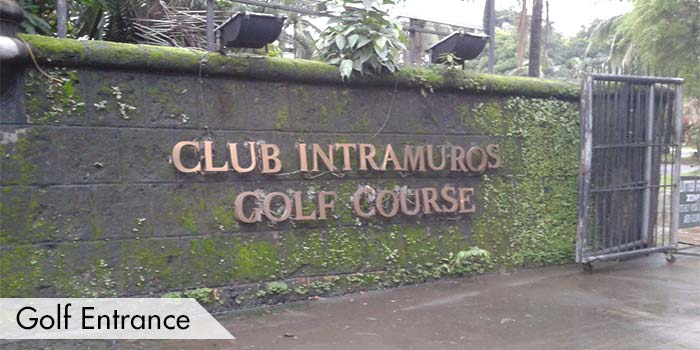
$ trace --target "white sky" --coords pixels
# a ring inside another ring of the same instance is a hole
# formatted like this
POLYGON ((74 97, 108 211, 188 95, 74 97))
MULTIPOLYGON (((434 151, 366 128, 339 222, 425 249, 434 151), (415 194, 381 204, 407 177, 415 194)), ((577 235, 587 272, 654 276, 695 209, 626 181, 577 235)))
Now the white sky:
MULTIPOLYGON (((613 0, 549 0, 549 15, 555 29, 567 36, 574 36, 582 26, 587 25, 595 19, 605 19, 628 12, 632 6, 631 1, 613 0)), ((398 11, 400 15, 439 22, 476 28, 481 28, 482 18, 485 0, 406 0, 398 11)), ((516 8, 519 12, 521 5, 520 0, 495 0, 496 9, 516 8)), ((532 0, 527 0, 528 12, 532 10, 532 0)))

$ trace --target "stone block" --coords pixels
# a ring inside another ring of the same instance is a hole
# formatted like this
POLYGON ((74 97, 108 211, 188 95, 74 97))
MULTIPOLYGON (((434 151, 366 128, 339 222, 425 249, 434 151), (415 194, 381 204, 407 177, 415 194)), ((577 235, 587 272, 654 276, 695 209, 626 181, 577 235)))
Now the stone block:
POLYGON ((150 185, 133 185, 127 186, 115 184, 113 185, 94 186, 90 196, 94 207, 91 222, 93 239, 140 239, 154 236, 156 225, 151 207, 153 190, 150 185))
POLYGON ((47 127, 19 126, 3 125, 0 129, 0 185, 12 185, 49 184, 60 183, 62 176, 58 152, 60 145, 54 143, 55 129, 47 127))
POLYGON ((125 176, 125 181, 129 183, 147 183, 154 182, 158 183, 167 182, 175 182, 177 171, 171 163, 172 147, 176 142, 174 139, 173 130, 148 128, 146 129, 128 129, 124 130, 120 129, 119 136, 120 145, 119 150, 120 154, 119 165, 125 176))
POLYGON ((146 107, 146 82, 144 73, 113 71, 85 70, 84 77, 88 86, 85 102, 85 107, 88 118, 86 122, 90 125, 105 126, 142 126, 146 124, 148 111, 146 107))
POLYGON ((114 128, 71 127, 73 128, 51 129, 51 147, 55 149, 57 168, 61 170, 63 184, 120 183, 125 180, 125 170, 121 165, 121 154, 123 146, 121 129, 114 128))
POLYGON ((150 126, 180 128, 191 128, 204 127, 207 121, 204 116, 205 108, 208 115, 209 101, 200 92, 201 87, 197 77, 190 75, 169 75, 165 77, 159 74, 146 74, 143 79, 145 86, 144 99, 145 117, 146 125, 150 126))

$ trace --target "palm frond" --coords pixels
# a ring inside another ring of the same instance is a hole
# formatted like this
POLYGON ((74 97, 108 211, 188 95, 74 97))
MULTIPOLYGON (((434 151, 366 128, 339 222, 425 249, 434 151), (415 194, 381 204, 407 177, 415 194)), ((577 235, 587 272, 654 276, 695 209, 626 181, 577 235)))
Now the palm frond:
MULTIPOLYGON (((619 26, 623 19, 623 15, 619 15, 610 18, 599 23, 592 31, 588 39, 588 44, 585 51, 585 56, 588 56, 593 46, 597 44, 605 44, 612 38, 613 43, 617 41, 619 26)), ((612 56, 612 52, 614 48, 614 43, 611 47, 611 51, 609 56, 612 56)))

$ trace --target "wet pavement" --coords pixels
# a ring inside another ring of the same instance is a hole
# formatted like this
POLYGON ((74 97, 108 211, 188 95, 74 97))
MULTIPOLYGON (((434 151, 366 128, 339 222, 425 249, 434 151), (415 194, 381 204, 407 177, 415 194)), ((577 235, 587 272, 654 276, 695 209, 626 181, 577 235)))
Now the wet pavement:
MULTIPOLYGON (((700 258, 679 256, 674 264, 667 264, 663 255, 658 254, 629 261, 596 265, 593 274, 585 273, 576 265, 560 267, 533 269, 509 274, 499 274, 432 283, 260 309, 218 317, 222 324, 238 338, 233 341, 124 341, 111 343, 108 348, 123 349, 492 349, 700 349, 700 258)), ((80 347, 102 348, 101 343, 82 343, 80 347)), ((58 344, 46 342, 50 349, 58 344)))
POLYGON ((578 266, 533 269, 507 275, 491 275, 452 281, 444 281, 390 290, 372 292, 266 309, 221 318, 222 322, 238 339, 230 342, 180 343, 172 349, 475 349, 700 349, 700 257, 678 257, 675 264, 669 264, 658 254, 630 261, 597 265, 593 274, 584 273, 578 266))

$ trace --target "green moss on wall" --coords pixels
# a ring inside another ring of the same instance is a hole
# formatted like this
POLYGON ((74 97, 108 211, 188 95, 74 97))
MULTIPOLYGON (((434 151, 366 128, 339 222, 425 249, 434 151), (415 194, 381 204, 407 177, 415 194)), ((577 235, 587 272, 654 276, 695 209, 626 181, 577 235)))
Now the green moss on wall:
POLYGON ((51 264, 49 252, 43 249, 25 245, 16 245, 10 248, 6 248, 0 251, 0 297, 27 297, 36 296, 38 290, 47 285, 51 284, 50 276, 52 271, 45 271, 51 264))
POLYGON ((519 153, 513 143, 502 144, 505 167, 510 173, 504 176, 490 175, 485 176, 481 190, 482 209, 474 224, 474 240, 477 245, 494 253, 497 262, 505 266, 540 265, 570 262, 574 259, 576 214, 578 141, 577 106, 573 103, 555 100, 510 98, 505 105, 505 113, 515 121, 501 133, 514 136, 521 144, 519 153))
POLYGON ((0 195, 3 199, 0 203, 0 220, 3 224, 0 227, 0 245, 18 244, 28 242, 47 242, 57 237, 56 228, 51 219, 44 216, 41 210, 40 198, 45 192, 45 190, 39 190, 31 191, 9 187, 3 187, 0 191, 0 195))
POLYGON ((117 281, 115 278, 115 267, 109 265, 105 259, 99 257, 95 257, 87 261, 88 265, 74 266, 72 267, 66 266, 67 269, 57 281, 57 285, 62 296, 78 298, 117 297, 121 291, 117 285, 117 281))
POLYGON ((2 183, 12 185, 24 185, 31 184, 35 179, 38 167, 32 160, 38 150, 38 146, 31 135, 35 134, 34 130, 30 130, 28 135, 24 136, 20 135, 20 131, 15 131, 18 137, 17 141, 14 144, 0 145, 0 153, 3 157, 0 161, 4 169, 9 169, 14 173, 7 172, 3 174, 2 183))
POLYGON ((409 266, 423 265, 427 263, 433 263, 437 261, 440 256, 440 240, 439 235, 435 234, 430 227, 416 226, 404 227, 402 230, 406 248, 406 261, 409 266))
POLYGON ((33 35, 22 35, 22 38, 32 45, 39 61, 43 63, 70 65, 112 67, 198 73, 202 70, 208 74, 229 75, 250 77, 258 79, 300 81, 319 83, 350 84, 416 87, 421 89, 425 95, 439 89, 444 89, 501 94, 514 94, 535 97, 545 97, 550 96, 573 100, 578 99, 578 87, 571 84, 547 80, 473 73, 464 71, 417 68, 405 68, 393 75, 383 75, 376 77, 357 77, 343 83, 335 66, 316 61, 270 57, 225 56, 218 53, 207 53, 197 50, 156 46, 123 44, 99 41, 78 41, 70 39, 59 39, 33 35), (200 67, 200 62, 207 63, 200 67))
POLYGON ((405 242, 402 238, 401 230, 401 226, 397 225, 383 225, 376 230, 371 227, 365 233, 367 236, 367 268, 370 270, 387 270, 392 271, 406 266, 405 242))
POLYGON ((278 249, 276 245, 270 242, 251 239, 243 240, 242 239, 237 242, 235 253, 235 263, 237 271, 236 276, 238 280, 245 280, 249 281, 264 280, 279 278, 280 274, 279 263, 278 249))
POLYGON ((181 118, 185 111, 180 103, 174 99, 178 98, 176 94, 184 95, 186 93, 186 89, 184 89, 171 82, 172 83, 162 83, 155 86, 152 86, 147 89, 147 95, 155 102, 163 108, 163 113, 171 118, 181 118))
POLYGON ((192 239, 187 250, 183 252, 181 269, 182 279, 182 285, 189 288, 205 285, 228 285, 245 281, 254 281, 274 279, 279 278, 279 259, 277 246, 271 242, 249 238, 244 238, 227 235, 214 235, 201 237, 192 239))
POLYGON ((316 101, 314 102, 320 105, 318 122, 322 125, 333 125, 338 122, 336 121, 350 119, 351 112, 350 107, 352 102, 349 96, 349 91, 347 88, 339 91, 333 90, 321 101, 316 101))
POLYGON ((362 236, 358 236, 353 228, 344 227, 332 228, 327 229, 327 256, 325 260, 328 267, 331 271, 342 272, 347 272, 356 271, 362 268, 365 262, 365 241, 362 236))
POLYGON ((180 285, 181 273, 174 262, 184 254, 183 247, 179 246, 173 242, 156 239, 148 239, 144 240, 139 240, 125 241, 122 246, 122 257, 121 267, 126 290, 132 293, 137 293, 152 290, 160 290, 176 288, 180 285))
POLYGON ((37 59, 43 58, 43 60, 47 60, 49 58, 54 59, 62 63, 72 62, 75 63, 84 62, 87 58, 83 41, 73 40, 56 40, 56 38, 38 35, 21 35, 20 37, 31 45, 34 54, 37 59))
MULTIPOLYGON (((0 226, 0 273, 0 296, 34 295, 52 285, 65 296, 97 296, 159 293, 165 290, 186 290, 260 282, 260 289, 250 287, 249 300, 295 295, 331 294, 338 290, 376 286, 392 286, 446 276, 484 272, 494 262, 505 267, 571 262, 574 246, 578 138, 577 107, 573 101, 578 91, 568 84, 537 80, 408 68, 394 75, 340 82, 335 67, 318 62, 273 58, 227 57, 214 53, 207 55, 206 73, 253 78, 340 84, 359 84, 420 89, 426 98, 439 89, 460 90, 501 96, 470 98, 454 107, 463 127, 499 140, 503 168, 483 176, 477 189, 478 207, 470 233, 465 222, 443 223, 412 221, 358 220, 348 200, 357 189, 357 182, 333 180, 322 187, 337 191, 335 218, 327 225, 303 224, 287 230, 284 225, 253 228, 254 234, 243 233, 232 212, 236 191, 221 191, 207 200, 201 184, 189 185, 164 205, 167 209, 164 218, 182 238, 152 238, 153 231, 116 245, 122 249, 104 249, 79 265, 66 257, 80 255, 86 243, 61 244, 58 249, 21 245, 17 237, 43 242, 61 235, 52 220, 41 215, 41 189, 28 196, 9 196, 14 188, 34 184, 40 171, 32 157, 42 151, 29 133, 1 149, 3 164, 11 166, 13 177, 3 179, 3 200, 0 207, 3 219, 12 220, 13 226, 0 226), (458 256, 477 257, 478 248, 490 252, 489 261, 468 266, 458 263, 458 256), (506 97, 513 94, 525 96, 555 96, 561 99, 506 97), (283 279, 287 282, 262 283, 283 279), (305 283, 290 280, 307 279, 305 283)), ((198 51, 122 44, 81 42, 29 36, 43 65, 100 65, 130 69, 155 69, 197 73, 204 54, 198 51)), ((84 117, 79 73, 75 70, 59 68, 50 71, 62 81, 61 85, 31 71, 27 79, 27 111, 31 121, 44 127, 84 117)), ((289 94, 317 107, 321 124, 334 125, 343 122, 352 133, 371 133, 369 112, 352 110, 357 103, 347 87, 330 89, 323 100, 315 101, 301 84, 291 84, 289 94)), ((286 131, 305 116, 292 114, 288 103, 281 103, 269 112, 276 130, 286 131)), ((172 106, 177 86, 165 85, 145 90, 155 104, 172 106)), ((368 183, 378 188, 392 188, 405 182, 363 174, 368 183)), ((94 218, 93 240, 103 240, 99 221, 94 218)), ((359 142, 355 136, 331 135, 336 142, 359 142)), ((119 91, 105 82, 102 95, 115 95, 119 91)), ((143 162, 150 164, 160 158, 147 153, 143 162)), ((312 212, 311 202, 305 202, 304 213, 312 212)), ((341 166, 339 152, 335 164, 341 166)), ((415 138, 407 137, 406 142, 415 142, 415 138)), ((165 113, 181 112, 173 108, 165 113)))
POLYGON ((27 117, 30 123, 41 125, 71 121, 75 122, 82 121, 85 109, 81 90, 80 79, 77 71, 62 67, 45 70, 47 75, 32 70, 28 71, 26 79, 27 117))
POLYGON ((313 231, 302 234, 293 230, 291 230, 283 235, 281 244, 282 254, 280 265, 281 267, 281 272, 283 276, 295 276, 301 274, 318 274, 323 273, 327 265, 326 256, 325 239, 319 231, 313 231))
POLYGON ((187 208, 182 213, 179 218, 181 226, 192 233, 198 233, 196 222, 195 214, 193 208, 187 208))
POLYGON ((217 235, 192 239, 185 259, 183 259, 183 270, 189 279, 183 280, 183 285, 189 286, 210 285, 223 285, 235 281, 237 273, 235 262, 236 241, 221 235, 217 235))

